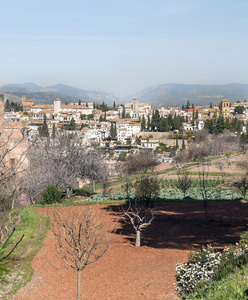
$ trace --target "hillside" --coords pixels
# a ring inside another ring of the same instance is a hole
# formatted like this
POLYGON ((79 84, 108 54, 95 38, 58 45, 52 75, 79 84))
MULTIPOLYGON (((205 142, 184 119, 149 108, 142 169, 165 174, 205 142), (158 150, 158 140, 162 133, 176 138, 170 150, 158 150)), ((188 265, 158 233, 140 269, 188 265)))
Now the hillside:
MULTIPOLYGON (((37 103, 51 103, 53 99, 59 97, 62 101, 62 103, 69 102, 76 102, 81 101, 102 103, 103 101, 107 104, 111 106, 114 101, 118 104, 132 101, 133 96, 138 96, 140 102, 150 103, 153 107, 172 106, 186 104, 187 100, 196 105, 201 105, 213 103, 219 103, 222 99, 226 98, 232 102, 241 101, 248 98, 248 84, 241 84, 237 83, 218 85, 206 85, 184 84, 169 83, 156 86, 149 87, 137 93, 132 96, 126 97, 100 90, 89 91, 62 84, 58 84, 46 87, 41 87, 33 83, 26 83, 22 84, 9 84, 0 87, 0 93, 17 96, 21 100, 22 95, 26 95, 29 99, 33 100, 37 103)), ((8 99, 6 95, 4 99, 8 99)))
POLYGON ((182 84, 169 83, 153 87, 150 87, 142 91, 138 94, 140 101, 149 103, 156 107, 168 105, 174 106, 179 105, 186 104, 187 100, 196 105, 200 105, 212 103, 218 103, 224 98, 226 98, 232 102, 241 101, 248 98, 248 84, 240 84, 236 83, 220 85, 204 85, 182 84))
POLYGON ((11 84, 5 85, 0 87, 0 92, 5 94, 5 99, 9 98, 13 95, 18 97, 19 101, 21 101, 21 96, 26 95, 29 99, 41 104, 41 103, 46 104, 50 103, 56 98, 60 98, 63 103, 68 102, 78 102, 79 100, 87 102, 93 102, 102 103, 103 101, 109 105, 113 105, 113 102, 120 103, 121 99, 119 96, 113 93, 109 93, 104 91, 89 91, 72 87, 67 85, 58 84, 44 88, 37 85, 33 83, 26 83, 22 84, 11 84))

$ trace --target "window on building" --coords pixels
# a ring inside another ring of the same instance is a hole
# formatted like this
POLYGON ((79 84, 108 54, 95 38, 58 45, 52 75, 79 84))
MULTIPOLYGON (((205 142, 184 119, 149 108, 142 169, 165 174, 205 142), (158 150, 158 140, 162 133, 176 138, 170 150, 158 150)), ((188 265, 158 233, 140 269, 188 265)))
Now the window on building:
POLYGON ((14 166, 16 162, 15 158, 11 158, 10 161, 10 165, 13 166, 14 166))

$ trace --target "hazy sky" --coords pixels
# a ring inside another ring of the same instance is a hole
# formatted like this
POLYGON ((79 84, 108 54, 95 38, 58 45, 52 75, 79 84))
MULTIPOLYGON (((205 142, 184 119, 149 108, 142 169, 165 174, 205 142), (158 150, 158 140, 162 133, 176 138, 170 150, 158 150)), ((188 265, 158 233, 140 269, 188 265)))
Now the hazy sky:
POLYGON ((241 83, 248 83, 248 0, 103 0, 58 0, 45 0, 41 1, 27 0, 0 0, 0 57, 1 61, 0 84, 32 82, 45 86, 61 83, 84 89, 100 89, 122 93, 133 93, 152 85, 167 83, 179 83, 216 84, 236 82, 241 83))

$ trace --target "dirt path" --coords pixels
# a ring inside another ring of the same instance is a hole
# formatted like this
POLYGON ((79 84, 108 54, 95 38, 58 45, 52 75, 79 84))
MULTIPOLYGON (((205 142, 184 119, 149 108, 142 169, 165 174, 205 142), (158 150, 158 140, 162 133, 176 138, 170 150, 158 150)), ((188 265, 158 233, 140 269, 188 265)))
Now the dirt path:
MULTIPOLYGON (((82 299, 101 299, 105 300, 128 299, 168 299, 172 300, 177 298, 174 288, 176 263, 186 261, 189 249, 210 243, 217 248, 221 248, 225 245, 235 244, 238 240, 239 235, 247 228, 248 218, 248 204, 238 202, 211 202, 209 206, 210 225, 202 226, 202 202, 182 203, 162 203, 156 210, 156 217, 151 227, 144 232, 142 247, 136 248, 132 244, 134 238, 129 227, 119 223, 119 229, 109 250, 102 258, 93 264, 86 267, 82 274, 82 299)), ((50 231, 44 241, 44 246, 34 259, 32 264, 35 271, 34 278, 11 299, 17 300, 76 299, 76 273, 70 269, 65 269, 56 250, 54 236, 50 231)), ((105 211, 106 206, 97 206, 105 211)), ((112 210, 116 210, 113 205, 112 210)))

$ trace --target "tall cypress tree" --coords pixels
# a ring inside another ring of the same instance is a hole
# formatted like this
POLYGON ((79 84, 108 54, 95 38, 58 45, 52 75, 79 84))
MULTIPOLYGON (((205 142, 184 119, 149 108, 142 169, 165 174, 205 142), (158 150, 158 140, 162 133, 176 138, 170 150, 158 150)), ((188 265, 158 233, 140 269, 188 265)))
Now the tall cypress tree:
POLYGON ((123 106, 122 117, 123 118, 125 118, 126 117, 125 106, 123 106))
POLYGON ((104 121, 106 121, 106 111, 104 114, 104 121))
POLYGON ((52 131, 52 137, 54 140, 55 136, 55 124, 53 124, 52 131))
POLYGON ((150 131, 151 124, 150 123, 150 115, 148 115, 147 126, 147 131, 150 131))
POLYGON ((183 138, 182 147, 183 151, 186 147, 185 146, 185 140, 183 138))
POLYGON ((177 137, 176 142, 176 149, 178 149, 179 148, 178 139, 177 137))
POLYGON ((153 109, 151 120, 151 131, 154 131, 154 111, 153 109))
POLYGON ((166 118, 165 123, 165 132, 168 132, 169 131, 169 127, 168 118, 166 118))
POLYGON ((195 119, 198 120, 198 109, 196 109, 196 112, 195 119))
POLYGON ((145 126, 146 124, 144 115, 143 115, 141 123, 141 131, 144 131, 145 130, 145 126))
POLYGON ((113 122, 111 122, 110 135, 112 138, 114 135, 114 131, 113 122))
POLYGON ((46 121, 46 116, 44 113, 44 119, 43 124, 39 129, 39 133, 40 137, 49 137, 49 132, 48 127, 46 121))

